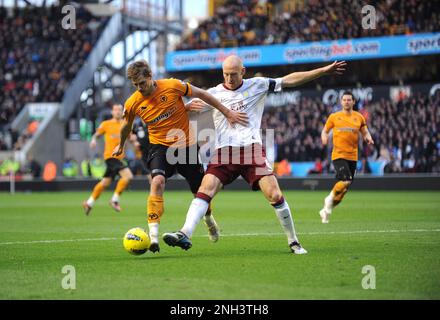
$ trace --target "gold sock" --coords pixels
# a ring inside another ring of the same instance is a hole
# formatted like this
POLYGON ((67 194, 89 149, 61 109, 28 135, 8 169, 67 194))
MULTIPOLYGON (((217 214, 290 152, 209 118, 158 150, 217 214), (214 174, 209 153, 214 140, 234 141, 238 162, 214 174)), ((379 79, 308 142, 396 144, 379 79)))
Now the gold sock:
POLYGON ((116 186, 115 193, 119 195, 126 189, 130 181, 130 180, 124 178, 120 178, 116 186))
POLYGON ((102 181, 100 181, 100 182, 96 184, 92 192, 92 195, 91 195, 94 200, 97 200, 105 189, 105 187, 102 183, 102 181))
POLYGON ((347 183, 340 181, 338 181, 335 185, 332 191, 333 191, 334 197, 333 202, 333 206, 335 206, 339 204, 342 200, 346 193, 347 193, 348 189, 347 183))
POLYGON ((147 205, 148 223, 160 223, 161 216, 163 215, 164 209, 163 201, 163 197, 161 196, 150 195, 147 199, 147 205))

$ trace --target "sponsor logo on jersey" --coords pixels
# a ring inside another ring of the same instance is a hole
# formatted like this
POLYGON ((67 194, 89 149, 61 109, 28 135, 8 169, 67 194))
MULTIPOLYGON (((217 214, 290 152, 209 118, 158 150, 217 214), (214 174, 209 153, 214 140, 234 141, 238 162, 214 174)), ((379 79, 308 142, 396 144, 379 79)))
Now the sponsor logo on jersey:
POLYGON ((167 112, 160 115, 147 123, 148 124, 153 124, 159 121, 167 119, 177 110, 177 107, 170 108, 167 112))
POLYGON ((357 130, 358 129, 348 127, 344 127, 342 128, 338 128, 338 131, 345 132, 356 132, 357 130))

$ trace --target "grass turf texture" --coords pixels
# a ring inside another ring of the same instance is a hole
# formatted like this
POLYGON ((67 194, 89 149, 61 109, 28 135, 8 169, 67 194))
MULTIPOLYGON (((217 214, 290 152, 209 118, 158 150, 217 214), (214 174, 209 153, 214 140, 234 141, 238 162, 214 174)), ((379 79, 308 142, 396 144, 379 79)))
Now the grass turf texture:
MULTIPOLYGON (((293 210, 296 228, 303 246, 310 252, 306 255, 298 256, 289 253, 287 242, 272 208, 260 193, 248 191, 238 192, 222 191, 214 201, 214 212, 223 234, 218 243, 210 243, 206 235, 206 228, 201 222, 193 238, 193 248, 186 252, 178 248, 171 248, 161 241, 161 252, 157 254, 147 253, 141 256, 132 256, 122 249, 122 238, 125 232, 135 226, 146 227, 145 215, 146 193, 128 191, 121 197, 122 213, 116 213, 107 205, 111 192, 103 193, 88 218, 84 214, 80 202, 90 194, 85 192, 0 194, 0 299, 440 299, 440 192, 349 192, 344 201, 334 212, 328 225, 322 225, 318 213, 326 193, 314 192, 285 191, 285 197, 293 210), (376 273, 376 290, 362 289, 362 268, 366 265, 374 265, 376 273), (74 266, 76 273, 76 290, 64 290, 61 285, 63 277, 62 268, 66 265, 74 266), (37 242, 45 240, 73 240, 65 242, 37 242)), ((165 196, 165 212, 161 225, 160 233, 178 230, 183 223, 192 195, 188 192, 167 192, 165 196)))

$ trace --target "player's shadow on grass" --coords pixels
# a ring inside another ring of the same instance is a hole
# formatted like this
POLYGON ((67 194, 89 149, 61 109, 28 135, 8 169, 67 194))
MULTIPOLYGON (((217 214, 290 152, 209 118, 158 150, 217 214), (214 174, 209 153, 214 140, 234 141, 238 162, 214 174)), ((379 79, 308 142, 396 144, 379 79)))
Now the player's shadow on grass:
MULTIPOLYGON (((162 252, 158 254, 147 253, 137 257, 133 256, 131 260, 136 260, 143 261, 147 259, 166 259, 168 260, 173 259, 177 259, 180 261, 184 260, 193 259, 215 258, 221 260, 228 259, 233 259, 244 256, 257 258, 260 257, 266 259, 273 257, 288 256, 295 256, 287 249, 270 250, 252 249, 239 249, 232 251, 224 252, 226 251, 220 250, 201 251, 183 252, 175 251, 177 252, 162 252)), ((127 257, 121 256, 120 260, 127 260, 127 257)), ((115 256, 110 260, 114 260, 115 256)), ((119 260, 119 256, 117 259, 119 260)))

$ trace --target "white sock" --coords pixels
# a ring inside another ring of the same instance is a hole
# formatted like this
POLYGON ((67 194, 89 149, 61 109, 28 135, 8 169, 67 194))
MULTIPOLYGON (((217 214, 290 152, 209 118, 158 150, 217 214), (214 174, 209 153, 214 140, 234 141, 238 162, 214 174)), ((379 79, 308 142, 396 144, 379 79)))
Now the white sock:
POLYGON ((91 195, 87 201, 86 200, 87 206, 88 204, 91 208, 94 204, 95 200, 91 195))
POLYGON ((115 192, 112 197, 111 200, 113 202, 119 202, 119 194, 118 194, 115 192))
POLYGON ((159 223, 155 222, 154 223, 150 223, 148 224, 149 230, 149 236, 152 243, 157 243, 160 241, 158 240, 159 234, 159 223))
POLYGON ((199 198, 194 198, 188 210, 185 223, 181 230, 187 237, 191 238, 192 235, 197 225, 206 213, 210 204, 204 200, 199 198))
POLYGON ((333 208, 333 206, 334 194, 332 190, 329 195, 325 198, 324 203, 324 207, 328 213, 332 213, 331 212, 333 208))
POLYGON ((297 237, 296 234, 293 220, 290 209, 288 204, 285 200, 280 206, 274 207, 275 211, 276 214, 285 233, 288 239, 288 243, 290 244, 291 242, 295 241, 299 242, 297 237))

